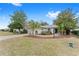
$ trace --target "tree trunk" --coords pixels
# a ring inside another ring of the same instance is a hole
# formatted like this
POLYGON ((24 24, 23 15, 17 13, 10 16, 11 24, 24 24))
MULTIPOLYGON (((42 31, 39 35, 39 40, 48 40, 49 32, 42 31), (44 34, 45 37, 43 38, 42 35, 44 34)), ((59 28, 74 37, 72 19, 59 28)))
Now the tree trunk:
POLYGON ((62 29, 61 31, 61 35, 63 35, 64 31, 62 29))
POLYGON ((20 28, 18 29, 19 31, 19 35, 20 33, 20 28))
POLYGON ((32 30, 32 34, 34 37, 34 30, 32 30))
POLYGON ((70 35, 70 29, 66 29, 66 35, 70 35))

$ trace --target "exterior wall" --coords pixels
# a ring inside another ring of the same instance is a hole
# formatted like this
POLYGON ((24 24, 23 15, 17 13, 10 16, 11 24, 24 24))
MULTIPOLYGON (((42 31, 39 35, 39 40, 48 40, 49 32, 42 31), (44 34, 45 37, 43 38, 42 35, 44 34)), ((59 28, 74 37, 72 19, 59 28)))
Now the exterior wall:
POLYGON ((40 29, 45 32, 46 31, 48 31, 48 29, 40 29))
POLYGON ((32 34, 32 30, 28 29, 28 34, 31 35, 32 34))
MULTIPOLYGON (((34 35, 37 34, 35 35, 41 34, 44 30, 44 32, 49 30, 47 29, 37 29, 35 30, 34 31, 34 35), (36 32, 37 32, 37 33, 36 34, 36 32)), ((32 30, 29 29, 28 32, 28 34, 32 34, 32 30)), ((50 30, 52 33, 53 34, 54 33, 54 29, 50 29, 50 30)))
POLYGON ((34 34, 41 34, 42 30, 40 29, 36 29, 34 32, 34 34))
POLYGON ((51 29, 52 35, 54 33, 54 29, 51 29))
MULTIPOLYGON (((48 31, 48 29, 37 29, 35 30, 34 31, 34 35, 36 35, 41 34, 44 30, 44 32, 48 31)), ((28 31, 28 34, 33 34, 32 30, 30 28, 28 31)), ((52 32, 52 35, 55 31, 55 28, 53 28, 49 30, 52 32)), ((59 33, 54 33, 57 34, 59 33)))
MULTIPOLYGON (((41 29, 37 29, 35 30, 34 31, 34 35, 39 34, 41 34, 42 30, 41 29)), ((28 34, 33 34, 33 31, 29 29, 28 32, 28 34)))

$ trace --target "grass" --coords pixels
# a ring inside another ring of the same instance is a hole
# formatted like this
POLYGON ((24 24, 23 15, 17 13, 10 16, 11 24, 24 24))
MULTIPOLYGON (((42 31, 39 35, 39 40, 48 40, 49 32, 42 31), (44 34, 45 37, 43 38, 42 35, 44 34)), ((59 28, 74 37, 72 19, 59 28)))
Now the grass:
POLYGON ((55 38, 49 39, 44 39, 36 38, 38 39, 34 38, 22 37, 18 37, 20 38, 17 38, 9 40, 0 41, 0 55, 10 55, 17 56, 15 55, 24 56, 28 56, 26 55, 30 56, 28 55, 33 56, 38 56, 36 55, 41 56, 57 56, 60 55, 58 56, 65 55, 69 55, 67 56, 72 55, 79 55, 79 42, 78 38, 61 38, 53 39, 55 38), (73 48, 70 48, 68 44, 69 42, 73 42, 74 46, 73 48))
POLYGON ((14 34, 14 33, 2 31, 0 31, 0 36, 12 35, 14 34))

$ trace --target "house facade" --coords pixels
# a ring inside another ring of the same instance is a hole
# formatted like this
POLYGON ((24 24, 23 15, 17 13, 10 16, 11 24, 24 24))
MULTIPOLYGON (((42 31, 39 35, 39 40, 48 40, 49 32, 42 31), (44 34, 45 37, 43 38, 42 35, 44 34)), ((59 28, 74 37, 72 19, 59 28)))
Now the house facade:
POLYGON ((54 34, 58 33, 57 26, 55 25, 47 25, 45 26, 41 26, 41 28, 37 29, 34 30, 34 33, 33 32, 31 29, 28 29, 28 34, 32 34, 32 33, 35 35, 39 35, 43 32, 47 32, 50 28, 50 32, 53 34, 54 34))

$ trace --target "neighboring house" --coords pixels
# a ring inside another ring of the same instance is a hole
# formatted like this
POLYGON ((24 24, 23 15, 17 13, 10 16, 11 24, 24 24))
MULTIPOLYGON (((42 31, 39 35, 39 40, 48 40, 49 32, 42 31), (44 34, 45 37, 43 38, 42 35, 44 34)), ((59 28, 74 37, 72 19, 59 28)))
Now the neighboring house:
POLYGON ((13 32, 18 33, 23 32, 23 29, 18 30, 20 29, 13 29, 13 32))
POLYGON ((79 28, 71 30, 72 31, 79 31, 79 28))

